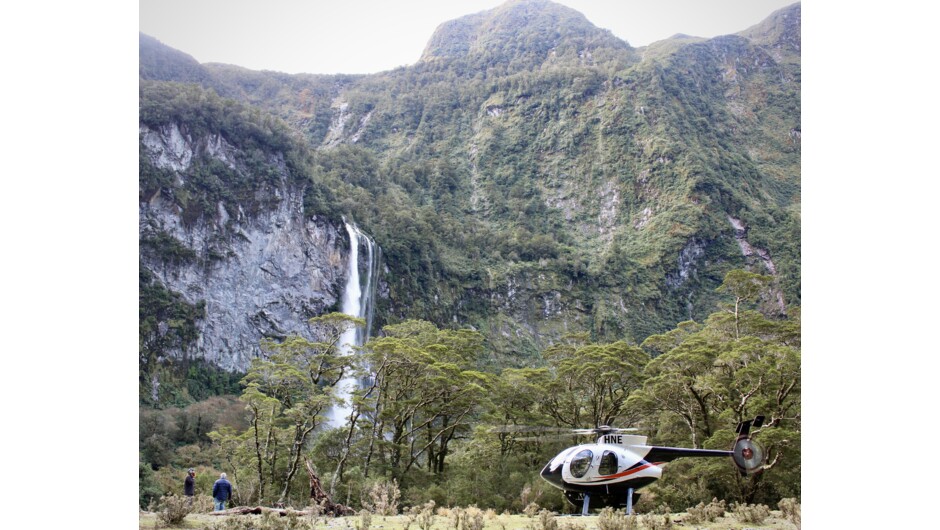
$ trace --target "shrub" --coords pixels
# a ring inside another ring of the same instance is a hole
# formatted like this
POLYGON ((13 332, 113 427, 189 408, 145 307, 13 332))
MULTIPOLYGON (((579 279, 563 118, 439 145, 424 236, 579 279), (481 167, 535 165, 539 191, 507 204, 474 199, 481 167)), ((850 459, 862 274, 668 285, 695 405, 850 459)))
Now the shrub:
MULTIPOLYGON (((484 512, 474 505, 466 508, 462 508, 456 507, 449 510, 447 514, 451 519, 452 527, 456 530, 482 530, 484 523, 484 512)), ((439 514, 444 516, 444 510, 440 510, 439 514)))
POLYGON ((261 515, 248 515, 232 516, 210 523, 204 530, 314 530, 316 520, 291 513, 281 516, 273 512, 266 512, 261 515))
POLYGON ((371 512, 365 509, 363 509, 359 514, 359 519, 356 525, 356 530, 369 530, 370 526, 371 526, 372 516, 371 512))
POLYGON ((732 506, 732 512, 735 518, 741 522, 746 523, 761 524, 770 514, 769 508, 765 505, 760 504, 754 505, 735 503, 732 506))
POLYGON ((724 516, 727 509, 726 504, 724 500, 720 500, 714 498, 705 508, 705 516, 708 521, 713 521, 724 516))
POLYGON ((538 514, 537 524, 525 527, 529 530, 559 530, 559 525, 553 513, 547 510, 541 510, 538 514))
POLYGON ((559 525, 559 530, 587 530, 586 526, 580 523, 571 521, 562 521, 559 525))
POLYGON ((416 519, 417 524, 421 530, 430 530, 434 523, 435 518, 434 511, 435 503, 433 500, 420 507, 416 519))
POLYGON ((183 496, 169 495, 162 498, 158 506, 158 517, 164 523, 171 526, 178 526, 192 510, 190 498, 183 496))
POLYGON ((706 522, 714 522, 718 517, 723 517, 726 510, 725 500, 720 501, 714 499, 707 505, 701 502, 694 507, 690 508, 683 522, 688 524, 697 525, 706 522))
POLYGON ((396 480, 390 481, 381 481, 373 483, 370 487, 365 498, 361 500, 364 508, 378 515, 387 516, 393 516, 398 514, 399 504, 401 493, 396 480))
POLYGON ((683 517, 681 522, 685 524, 698 525, 708 521, 705 515, 705 504, 701 502, 695 506, 688 509, 687 514, 683 517))
MULTIPOLYGON (((487 510, 487 517, 490 518, 499 530, 506 530, 507 528, 505 520, 499 516, 492 510, 487 510), (490 515, 492 512, 492 516, 490 515)), ((508 517, 512 515, 507 512, 504 512, 503 515, 508 517)))
POLYGON ((238 516, 236 517, 230 517, 210 522, 205 528, 205 530, 250 530, 249 522, 247 520, 249 516, 238 516))
POLYGON ((456 507, 446 511, 445 513, 444 509, 439 509, 438 514, 450 518, 451 524, 454 530, 459 530, 464 514, 464 510, 458 507, 456 507))
POLYGON ((259 530, 314 530, 316 523, 316 517, 304 516, 294 513, 288 512, 285 516, 280 516, 273 513, 267 513, 267 520, 272 526, 259 530))
POLYGON ((650 530, 668 530, 674 526, 669 514, 660 515, 658 514, 651 513, 642 515, 641 522, 644 527, 650 530))
POLYGON ((208 513, 214 510, 214 501, 210 495, 204 494, 200 494, 193 497, 193 500, 191 513, 208 513))
POLYGON ((403 520, 403 530, 410 530, 411 525, 416 522, 421 510, 421 506, 412 506, 403 512, 404 517, 403 520))
POLYGON ((533 517, 541 510, 538 504, 534 502, 530 502, 523 510, 524 514, 529 517, 533 517))
POLYGON ((482 530, 485 524, 484 517, 484 512, 475 506, 470 506, 463 511, 463 530, 482 530))
POLYGON ((320 520, 324 510, 324 507, 320 504, 313 503, 309 506, 304 507, 303 510, 308 512, 308 515, 304 516, 309 523, 311 529, 316 527, 317 524, 320 520))
POLYGON ((637 526, 637 519, 636 515, 632 515, 628 516, 623 512, 610 507, 606 507, 600 511, 597 523, 599 530, 634 530, 637 526))
POLYGON ((801 505, 797 499, 793 498, 787 498, 779 501, 778 506, 781 511, 784 518, 796 526, 797 530, 801 528, 801 505))

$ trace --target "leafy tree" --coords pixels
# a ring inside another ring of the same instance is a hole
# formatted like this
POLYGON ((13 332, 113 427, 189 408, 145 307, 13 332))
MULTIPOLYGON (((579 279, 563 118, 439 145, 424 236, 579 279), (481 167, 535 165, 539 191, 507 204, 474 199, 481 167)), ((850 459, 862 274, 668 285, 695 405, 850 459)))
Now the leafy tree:
POLYGON ((153 478, 153 472, 149 463, 144 460, 144 456, 141 454, 139 460, 139 509, 146 509, 155 500, 163 493, 153 478))
MULTIPOLYGON (((439 330, 429 322, 407 321, 401 324, 385 327, 384 337, 371 341, 367 346, 370 365, 376 369, 375 417, 371 420, 374 440, 384 440, 378 444, 379 456, 388 467, 392 477, 400 480, 407 471, 422 461, 430 473, 443 473, 450 443, 468 429, 472 419, 485 400, 490 377, 473 369, 482 345, 482 337, 479 333, 466 330, 439 330)), ((366 477, 373 454, 371 449, 366 464, 366 477)))
MULTIPOLYGON (((713 345, 697 334, 687 338, 670 351, 653 359, 646 368, 646 380, 643 388, 629 398, 627 408, 640 411, 653 417, 661 417, 665 415, 673 415, 681 419, 686 426, 692 447, 699 447, 703 439, 712 436, 715 426, 714 397, 712 391, 701 384, 700 380, 709 370, 717 354, 713 345)), ((662 337, 656 337, 653 341, 664 341, 662 337)))
POLYGON ((717 290, 731 294, 733 298, 733 302, 726 311, 732 314, 734 318, 734 324, 735 338, 739 338, 741 333, 740 328, 740 315, 743 303, 756 303, 769 288, 774 278, 736 269, 727 273, 723 283, 717 290))
POLYGON ((562 353, 562 349, 554 349, 550 361, 555 377, 549 387, 544 405, 546 411, 561 425, 576 427, 611 425, 623 419, 628 396, 643 385, 643 369, 649 361, 649 355, 639 348, 619 341, 611 344, 587 344, 562 353))
MULTIPOLYGON (((333 313, 310 319, 314 340, 294 335, 281 342, 264 341, 262 346, 268 357, 253 359, 251 367, 243 380, 245 389, 241 397, 249 413, 250 428, 237 437, 237 442, 249 449, 250 454, 259 500, 266 499, 266 488, 268 484, 281 487, 277 500, 283 503, 287 497, 300 466, 302 457, 311 434, 323 422, 325 412, 337 401, 332 389, 349 371, 350 359, 341 355, 339 341, 348 327, 364 324, 362 320, 338 313, 333 313)), ((217 432, 216 439, 230 444, 235 442, 232 437, 217 432)), ((242 466, 249 462, 241 459, 235 465, 242 466)))
MULTIPOLYGON (((761 474, 739 477, 713 461, 689 464, 688 473, 678 476, 673 473, 658 488, 677 499, 689 500, 696 495, 720 493, 723 498, 734 498, 742 502, 762 502, 778 499, 783 495, 798 495, 799 453, 801 360, 799 346, 799 309, 793 307, 790 319, 772 320, 756 310, 744 310, 744 303, 756 303, 770 287, 770 278, 733 270, 726 277, 722 291, 731 294, 732 300, 723 310, 711 315, 702 326, 687 323, 668 333, 648 338, 643 345, 663 353, 649 363, 645 386, 632 396, 627 406, 635 406, 651 415, 650 427, 658 426, 661 433, 670 425, 670 418, 680 418, 686 429, 685 434, 695 447, 729 448, 735 438, 734 425, 761 414, 766 417, 765 424, 752 433, 765 447, 767 459, 761 474), (678 486, 678 482, 692 476, 700 477, 699 488, 694 491, 678 486)), ((673 431, 671 442, 682 443, 682 434, 673 431)))
POLYGON ((519 435, 514 434, 518 428, 524 431, 528 428, 555 426, 554 418, 541 406, 548 399, 547 395, 553 382, 552 375, 548 368, 525 368, 517 369, 509 368, 502 371, 499 377, 493 379, 491 406, 483 418, 493 425, 507 427, 499 430, 491 436, 499 441, 499 454, 504 456, 515 451, 523 442, 516 441, 519 435))

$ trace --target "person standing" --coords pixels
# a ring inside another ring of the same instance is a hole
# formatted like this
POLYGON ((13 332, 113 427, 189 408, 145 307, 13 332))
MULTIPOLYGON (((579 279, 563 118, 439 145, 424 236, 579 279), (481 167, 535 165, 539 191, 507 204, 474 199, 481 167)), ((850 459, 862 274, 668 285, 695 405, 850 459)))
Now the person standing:
POLYGON ((195 476, 195 472, 194 468, 189 468, 184 483, 184 494, 188 499, 188 504, 192 506, 195 493, 195 483, 194 478, 195 476))
POLYGON ((232 490, 230 482, 226 478, 226 473, 222 472, 218 480, 214 483, 212 495, 215 503, 215 511, 221 511, 226 509, 225 505, 227 500, 231 497, 232 490))

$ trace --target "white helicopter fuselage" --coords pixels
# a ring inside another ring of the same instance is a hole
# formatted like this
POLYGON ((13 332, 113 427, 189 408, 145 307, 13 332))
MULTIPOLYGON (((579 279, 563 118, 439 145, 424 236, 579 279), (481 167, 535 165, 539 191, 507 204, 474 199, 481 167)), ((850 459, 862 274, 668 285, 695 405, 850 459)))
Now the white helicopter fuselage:
POLYGON ((596 443, 579 445, 565 450, 550 461, 543 471, 542 476, 559 489, 589 492, 596 490, 606 493, 627 489, 629 483, 637 487, 661 478, 663 462, 647 461, 646 457, 653 448, 646 445, 647 437, 643 436, 619 434, 607 434, 599 437, 596 443))

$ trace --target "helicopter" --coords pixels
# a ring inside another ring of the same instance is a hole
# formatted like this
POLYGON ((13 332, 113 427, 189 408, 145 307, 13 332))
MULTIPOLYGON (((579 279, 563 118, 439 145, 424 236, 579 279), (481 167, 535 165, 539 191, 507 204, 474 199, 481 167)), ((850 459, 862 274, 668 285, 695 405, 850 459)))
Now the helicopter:
POLYGON ((567 434, 584 435, 599 434, 596 443, 578 445, 565 449, 544 466, 540 473, 541 477, 553 486, 563 490, 566 499, 575 506, 582 505, 581 515, 587 515, 593 501, 595 507, 615 507, 626 506, 626 513, 630 515, 639 496, 636 490, 650 484, 661 477, 664 464, 682 457, 730 457, 742 475, 759 473, 763 469, 764 451, 751 437, 750 428, 761 428, 765 416, 758 416, 753 419, 739 423, 736 429, 738 436, 729 451, 655 446, 647 445, 647 437, 625 433, 637 430, 632 428, 613 428, 606 425, 591 429, 571 429, 567 434))

